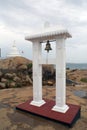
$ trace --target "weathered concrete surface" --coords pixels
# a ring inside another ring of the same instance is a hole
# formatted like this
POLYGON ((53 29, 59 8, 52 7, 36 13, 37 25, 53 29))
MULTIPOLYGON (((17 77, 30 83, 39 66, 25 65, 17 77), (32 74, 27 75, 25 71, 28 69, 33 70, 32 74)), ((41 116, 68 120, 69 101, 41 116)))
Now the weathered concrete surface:
MULTIPOLYGON (((87 86, 85 85, 83 86, 73 86, 75 87, 69 86, 67 88, 67 101, 68 103, 77 104, 81 105, 81 117, 76 123, 73 127, 74 128, 68 128, 68 127, 58 123, 50 121, 51 120, 43 119, 43 118, 32 115, 15 110, 16 105, 20 104, 20 103, 24 102, 29 99, 32 98, 32 86, 30 87, 19 88, 15 88, 0 90, 0 130, 61 130, 87 130, 87 99, 85 98, 81 98, 73 95, 73 91, 78 90, 82 90, 87 91, 87 86)), ((43 97, 49 99, 55 99, 55 86, 44 86, 43 89, 43 97)))

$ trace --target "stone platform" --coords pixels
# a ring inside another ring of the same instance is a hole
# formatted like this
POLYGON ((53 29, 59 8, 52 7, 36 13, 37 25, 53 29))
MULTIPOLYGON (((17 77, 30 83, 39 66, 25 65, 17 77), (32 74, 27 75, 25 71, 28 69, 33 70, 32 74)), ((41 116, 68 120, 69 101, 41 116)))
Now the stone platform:
POLYGON ((31 100, 28 100, 30 101, 26 101, 25 103, 20 104, 17 106, 16 107, 17 110, 19 110, 29 113, 39 116, 43 117, 47 119, 49 119, 55 121, 56 121, 65 125, 69 125, 67 126, 72 127, 76 121, 80 118, 80 108, 81 110, 80 106, 71 104, 66 104, 69 106, 69 110, 65 113, 62 113, 54 111, 52 109, 55 104, 56 103, 52 100, 45 100, 46 103, 40 107, 37 107, 30 104, 31 100))

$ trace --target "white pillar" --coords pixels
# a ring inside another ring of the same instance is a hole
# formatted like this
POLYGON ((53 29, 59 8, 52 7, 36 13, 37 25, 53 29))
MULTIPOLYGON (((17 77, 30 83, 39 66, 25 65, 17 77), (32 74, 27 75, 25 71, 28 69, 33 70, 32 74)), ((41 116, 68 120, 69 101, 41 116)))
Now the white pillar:
POLYGON ((61 38, 62 39, 56 39, 56 104, 52 109, 52 110, 64 113, 70 108, 66 105, 66 72, 65 57, 65 39, 61 38))
POLYGON ((45 103, 44 99, 43 101, 42 98, 42 65, 39 64, 39 60, 41 57, 41 43, 40 45, 39 41, 35 41, 34 43, 33 41, 33 102, 32 100, 30 104, 32 105, 39 106, 39 107, 45 103))

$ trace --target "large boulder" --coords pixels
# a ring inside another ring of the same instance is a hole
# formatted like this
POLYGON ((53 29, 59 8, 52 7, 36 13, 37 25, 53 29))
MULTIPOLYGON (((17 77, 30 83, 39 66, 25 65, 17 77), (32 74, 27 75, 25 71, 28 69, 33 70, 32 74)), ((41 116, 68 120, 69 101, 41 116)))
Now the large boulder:
POLYGON ((7 83, 9 81, 7 79, 3 78, 1 78, 1 82, 3 83, 7 83))
POLYGON ((3 74, 0 70, 0 76, 1 78, 3 74))
POLYGON ((51 80, 49 79, 55 80, 55 71, 54 66, 48 65, 43 65, 42 74, 43 80, 51 80))
POLYGON ((1 59, 0 62, 0 69, 16 69, 17 66, 21 64, 27 64, 31 63, 31 60, 27 59, 23 57, 9 57, 11 58, 1 59))
POLYGON ((13 78, 13 81, 17 82, 21 82, 21 81, 20 77, 17 76, 13 78))
POLYGON ((30 77, 28 76, 30 75, 26 75, 26 80, 25 78, 26 82, 27 82, 31 84, 33 84, 33 83, 30 77))
POLYGON ((28 59, 21 57, 10 57, 12 58, 8 58, 0 60, 0 88, 7 88, 16 87, 20 87, 32 84, 32 81, 30 77, 32 77, 32 69, 31 71, 32 65, 32 61, 31 61, 28 59))
POLYGON ((14 75, 10 73, 6 73, 5 76, 5 78, 9 79, 13 79, 14 75))
POLYGON ((10 84, 9 82, 9 87, 12 88, 16 87, 16 83, 15 82, 11 82, 10 84))
POLYGON ((27 65, 23 64, 17 67, 18 70, 27 70, 28 66, 27 68, 27 65))
POLYGON ((54 82, 52 81, 47 81, 47 85, 52 86, 54 85, 54 82))
POLYGON ((6 84, 1 82, 0 83, 0 88, 2 89, 6 88, 6 84))

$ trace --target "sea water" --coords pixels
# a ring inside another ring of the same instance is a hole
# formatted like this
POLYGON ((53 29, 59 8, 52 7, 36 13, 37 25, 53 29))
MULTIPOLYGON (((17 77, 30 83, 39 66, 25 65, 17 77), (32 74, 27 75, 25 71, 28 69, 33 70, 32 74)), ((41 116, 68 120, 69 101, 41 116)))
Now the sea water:
POLYGON ((73 69, 87 69, 87 63, 66 63, 66 68, 73 69))

